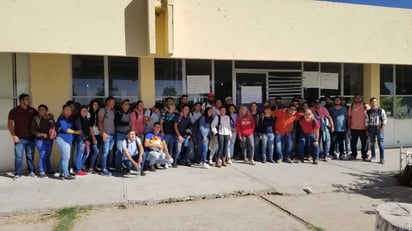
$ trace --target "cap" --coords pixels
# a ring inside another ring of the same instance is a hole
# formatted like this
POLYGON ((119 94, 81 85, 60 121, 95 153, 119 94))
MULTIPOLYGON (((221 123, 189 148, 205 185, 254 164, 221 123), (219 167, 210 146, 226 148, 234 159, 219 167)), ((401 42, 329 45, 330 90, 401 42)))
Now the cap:
POLYGON ((215 97, 215 94, 211 92, 208 94, 208 97, 215 97))
POLYGON ((319 99, 317 99, 313 102, 316 103, 321 103, 321 100, 319 99))
POLYGON ((234 99, 230 96, 229 96, 225 98, 225 102, 229 101, 227 100, 232 100, 234 99))

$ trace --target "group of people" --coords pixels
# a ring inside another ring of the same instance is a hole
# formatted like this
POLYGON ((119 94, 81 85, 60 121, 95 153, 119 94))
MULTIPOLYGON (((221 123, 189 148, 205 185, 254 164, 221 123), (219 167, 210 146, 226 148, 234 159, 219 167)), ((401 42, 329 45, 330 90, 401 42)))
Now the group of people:
POLYGON ((163 104, 158 103, 146 110, 141 99, 132 106, 128 99, 123 100, 119 108, 115 110, 115 97, 107 97, 102 107, 97 100, 92 100, 89 105, 79 105, 70 100, 62 106, 62 111, 56 121, 43 103, 36 109, 31 107, 29 94, 19 95, 19 104, 9 112, 8 127, 15 145, 15 181, 22 176, 23 155, 25 152, 29 176, 35 177, 34 150, 36 146, 39 154, 38 172, 39 178, 55 174, 50 163, 50 157, 54 140, 61 155, 59 166, 59 178, 63 180, 71 180, 78 176, 96 173, 111 177, 113 170, 126 176, 135 171, 144 177, 146 171, 156 171, 156 169, 200 164, 200 168, 220 167, 230 165, 237 159, 254 166, 256 161, 275 163, 299 163, 309 159, 316 165, 320 159, 328 162, 331 158, 346 159, 357 159, 357 141, 361 140, 361 156, 364 161, 375 161, 375 141, 377 137, 380 154, 380 163, 384 163, 383 131, 387 120, 385 111, 378 107, 376 98, 371 98, 369 104, 365 104, 360 94, 354 95, 354 102, 349 106, 342 102, 342 97, 327 98, 324 104, 319 100, 314 100, 311 105, 300 97, 294 98, 288 106, 283 105, 281 97, 277 97, 273 105, 265 101, 260 108, 257 103, 235 106, 231 97, 216 99, 214 93, 209 93, 206 102, 199 102, 189 105, 188 95, 181 96, 177 105, 171 97, 165 99, 163 104), (370 139, 371 159, 367 156, 370 139), (73 174, 69 173, 72 164, 73 174))

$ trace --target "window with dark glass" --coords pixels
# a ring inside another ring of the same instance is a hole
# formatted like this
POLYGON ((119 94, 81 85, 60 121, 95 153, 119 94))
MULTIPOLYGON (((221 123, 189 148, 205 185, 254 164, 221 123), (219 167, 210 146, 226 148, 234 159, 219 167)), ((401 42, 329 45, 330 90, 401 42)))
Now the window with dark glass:
POLYGON ((215 93, 217 98, 225 99, 228 96, 232 96, 232 85, 233 87, 232 80, 232 61, 214 61, 215 63, 215 93))
POLYGON ((182 81, 182 61, 178 59, 155 59, 155 93, 157 99, 161 99, 167 96, 175 96, 183 94, 182 81))
POLYGON ((392 65, 380 65, 380 94, 383 95, 393 95, 394 91, 394 82, 393 84, 394 76, 394 66, 392 65))
POLYGON ((109 94, 117 98, 118 97, 123 98, 127 98, 132 99, 129 97, 136 98, 139 96, 139 91, 138 68, 138 58, 124 57, 108 57, 109 73, 109 94))
POLYGON ((321 89, 321 95, 324 96, 328 95, 332 96, 341 95, 341 90, 340 92, 341 86, 341 80, 340 82, 341 76, 341 64, 339 63, 321 63, 320 71, 324 73, 335 73, 339 74, 338 85, 338 89, 321 89))
POLYGON ((79 98, 95 97, 98 96, 104 97, 105 94, 104 89, 104 60, 103 56, 72 56, 72 95, 74 99, 79 98))
POLYGON ((412 95, 412 66, 402 65, 396 65, 396 94, 399 95, 412 95))
POLYGON ((344 86, 344 95, 353 95, 356 93, 362 93, 363 91, 363 64, 344 64, 343 76, 344 86))

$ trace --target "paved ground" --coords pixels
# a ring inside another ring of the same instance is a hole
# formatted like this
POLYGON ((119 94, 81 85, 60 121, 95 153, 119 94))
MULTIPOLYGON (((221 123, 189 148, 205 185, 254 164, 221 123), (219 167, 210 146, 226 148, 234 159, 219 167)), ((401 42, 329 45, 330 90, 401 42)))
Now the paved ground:
MULTIPOLYGON (((196 168, 181 167, 177 169, 159 170, 144 177, 125 178, 121 177, 106 177, 95 175, 79 177, 74 181, 61 181, 54 179, 45 179, 25 177, 14 183, 9 176, 0 177, 0 230, 19 230, 30 222, 8 221, 13 219, 7 216, 35 211, 39 214, 49 210, 69 206, 91 206, 95 209, 77 223, 76 231, 82 228, 101 230, 131 230, 137 225, 142 229, 158 230, 165 228, 175 230, 203 230, 230 230, 234 228, 242 230, 306 230, 305 222, 330 230, 374 230, 375 210, 377 205, 386 201, 412 202, 412 190, 398 185, 395 175, 399 168, 399 149, 386 150, 386 165, 358 161, 338 161, 322 162, 318 165, 306 164, 259 164, 251 166, 240 163, 222 169, 214 168, 207 170, 196 168), (119 222, 128 217, 137 219, 132 223, 118 226, 119 222), (308 186, 314 193, 307 195, 302 189, 308 186), (126 205, 127 209, 121 210, 114 208, 118 204, 126 205), (197 200, 192 202, 165 204, 174 202, 197 200), (237 197, 249 194, 258 194, 245 197, 237 197), (141 206, 146 204, 160 204, 152 206, 141 206), (138 222, 146 220, 153 222, 138 222), (216 200, 212 198, 225 198, 216 200), (16 229, 17 222, 20 226, 16 229)), ((52 222, 46 221, 35 225, 52 227, 52 222)))

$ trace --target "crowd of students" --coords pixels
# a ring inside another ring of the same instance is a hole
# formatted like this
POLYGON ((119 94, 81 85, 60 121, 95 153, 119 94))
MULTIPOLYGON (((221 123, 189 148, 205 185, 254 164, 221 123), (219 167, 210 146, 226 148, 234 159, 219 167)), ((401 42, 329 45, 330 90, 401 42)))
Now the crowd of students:
POLYGON ((188 96, 182 95, 177 105, 172 98, 166 98, 163 104, 156 104, 152 107, 145 109, 143 102, 139 100, 132 106, 127 98, 122 101, 119 110, 115 111, 115 98, 107 97, 103 106, 96 100, 92 100, 89 105, 79 105, 71 100, 63 105, 61 115, 55 120, 45 104, 38 105, 37 110, 31 107, 29 94, 19 95, 19 105, 9 112, 8 127, 15 145, 15 181, 22 176, 23 155, 25 152, 29 177, 37 176, 33 157, 35 146, 39 152, 38 176, 43 178, 55 174, 49 162, 54 141, 61 156, 59 166, 59 178, 63 180, 71 180, 78 176, 96 173, 111 177, 113 170, 128 177, 134 168, 138 174, 145 176, 145 171, 155 171, 160 168, 178 167, 179 164, 189 166, 196 164, 205 169, 232 165, 235 159, 254 166, 256 160, 265 163, 297 163, 307 161, 317 164, 319 160, 328 161, 332 158, 344 160, 357 158, 357 141, 361 140, 361 158, 365 161, 375 161, 375 141, 377 137, 380 154, 380 163, 384 164, 384 148, 383 144, 386 115, 384 110, 378 107, 376 98, 371 98, 369 104, 364 104, 361 94, 355 94, 353 104, 347 105, 339 95, 331 99, 327 96, 324 103, 317 99, 310 103, 300 97, 293 98, 288 106, 283 105, 281 98, 277 97, 273 105, 265 101, 260 108, 257 103, 237 106, 233 104, 232 98, 216 99, 214 93, 209 93, 206 102, 197 102, 190 106, 188 96), (371 148, 371 157, 368 156, 369 140, 371 148), (71 175, 70 164, 73 170, 71 175))

